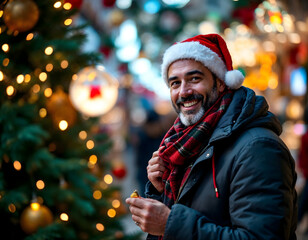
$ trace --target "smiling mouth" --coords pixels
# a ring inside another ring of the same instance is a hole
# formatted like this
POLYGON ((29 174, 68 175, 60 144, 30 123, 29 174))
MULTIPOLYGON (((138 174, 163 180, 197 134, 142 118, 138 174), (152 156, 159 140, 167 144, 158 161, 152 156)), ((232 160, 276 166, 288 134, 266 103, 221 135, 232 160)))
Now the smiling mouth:
POLYGON ((186 108, 190 107, 198 103, 198 101, 194 100, 195 101, 187 102, 183 103, 182 105, 186 108))

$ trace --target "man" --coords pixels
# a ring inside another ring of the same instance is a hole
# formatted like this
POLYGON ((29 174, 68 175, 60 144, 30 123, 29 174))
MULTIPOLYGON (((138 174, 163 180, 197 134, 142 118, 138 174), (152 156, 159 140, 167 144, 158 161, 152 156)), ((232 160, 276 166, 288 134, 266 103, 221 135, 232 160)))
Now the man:
POLYGON ((239 239, 296 239, 295 233, 297 216, 294 161, 287 148, 278 136, 281 132, 281 127, 275 116, 268 111, 268 106, 265 99, 247 88, 241 87, 244 77, 238 70, 233 70, 231 57, 224 41, 218 34, 196 36, 173 45, 165 52, 162 65, 162 75, 169 87, 172 104, 179 116, 164 138, 159 149, 155 152, 149 161, 147 169, 149 181, 146 188, 146 198, 129 198, 125 201, 130 205, 133 220, 145 232, 149 233, 148 239, 200 239, 215 240, 224 239, 228 240, 239 239))

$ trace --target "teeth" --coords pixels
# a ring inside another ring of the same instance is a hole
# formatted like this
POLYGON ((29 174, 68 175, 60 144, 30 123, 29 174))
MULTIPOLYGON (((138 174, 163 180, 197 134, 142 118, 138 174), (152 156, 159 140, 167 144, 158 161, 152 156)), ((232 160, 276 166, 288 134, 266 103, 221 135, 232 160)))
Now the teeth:
POLYGON ((188 107, 192 106, 198 102, 196 101, 191 102, 182 104, 185 106, 183 107, 188 107))

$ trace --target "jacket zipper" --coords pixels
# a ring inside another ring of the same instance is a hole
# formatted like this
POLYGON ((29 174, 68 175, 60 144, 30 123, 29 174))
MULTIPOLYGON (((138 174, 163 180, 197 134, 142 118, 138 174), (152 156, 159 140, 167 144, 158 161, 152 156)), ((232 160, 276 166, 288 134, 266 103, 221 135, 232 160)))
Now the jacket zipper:
MULTIPOLYGON (((178 202, 179 198, 180 195, 190 175, 191 175, 192 169, 191 169, 185 181, 181 187, 180 187, 176 200, 174 204, 176 204, 178 202)), ((190 168, 192 168, 193 164, 192 162, 188 167, 187 169, 190 168)))

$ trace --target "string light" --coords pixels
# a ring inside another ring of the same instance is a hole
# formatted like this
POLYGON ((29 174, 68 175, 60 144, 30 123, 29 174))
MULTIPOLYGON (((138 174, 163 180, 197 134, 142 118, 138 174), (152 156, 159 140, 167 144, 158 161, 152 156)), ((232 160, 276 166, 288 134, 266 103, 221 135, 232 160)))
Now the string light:
POLYGON ((61 65, 60 63, 62 69, 66 69, 67 68, 69 64, 67 60, 65 60, 61 61, 61 65))
POLYGON ((45 72, 41 72, 39 75, 39 77, 40 81, 45 82, 47 79, 47 73, 45 72))
POLYGON ((44 181, 40 180, 39 179, 36 183, 36 187, 40 190, 41 190, 45 188, 45 184, 44 181))
POLYGON ((79 133, 79 137, 81 140, 85 140, 87 138, 87 134, 86 131, 80 131, 79 133))
POLYGON ((44 52, 45 52, 46 55, 51 55, 53 52, 53 48, 51 46, 47 46, 49 47, 46 47, 44 52))
POLYGON ((40 204, 38 202, 34 202, 30 204, 31 209, 34 211, 38 211, 40 208, 40 204))
POLYGON ((2 71, 0 71, 0 81, 3 81, 4 77, 4 75, 2 71))
POLYGON ((55 7, 53 8, 60 8, 62 4, 60 1, 56 1, 58 2, 55 2, 53 6, 55 7))
POLYGON ((14 165, 15 170, 20 171, 22 166, 21 167, 21 163, 20 162, 16 160, 16 161, 13 162, 13 167, 14 165))
POLYGON ((39 115, 41 118, 45 118, 47 115, 47 110, 45 108, 41 108, 39 111, 39 115))
POLYGON ((10 61, 8 58, 5 58, 2 63, 4 67, 7 67, 10 61))
POLYGON ((6 92, 8 96, 12 96, 14 94, 15 90, 13 86, 9 85, 6 89, 6 92))
POLYGON ((101 199, 102 197, 102 192, 99 190, 95 190, 93 193, 93 198, 97 200, 101 199))
POLYGON ((16 80, 18 84, 19 84, 23 83, 25 78, 24 75, 21 74, 17 76, 16 80))
POLYGON ((0 17, 4 16, 3 15, 3 10, 0 10, 0 17))
POLYGON ((30 33, 26 36, 26 40, 29 41, 33 39, 34 35, 33 33, 30 33))
POLYGON ((105 228, 103 224, 101 223, 97 223, 96 225, 96 229, 101 232, 104 231, 105 228))
POLYGON ((13 204, 9 204, 8 208, 11 213, 14 213, 16 210, 16 206, 13 204))
POLYGON ((2 45, 2 49, 4 52, 8 52, 9 50, 9 45, 8 44, 4 44, 2 45))
POLYGON ((114 218, 116 215, 116 211, 114 209, 110 209, 107 211, 107 215, 111 218, 114 218))
POLYGON ((31 78, 30 74, 26 74, 24 79, 25 83, 26 83, 30 82, 31 78))
POLYGON ((115 208, 119 208, 121 204, 119 200, 116 199, 112 201, 112 206, 115 208))
POLYGON ((65 120, 61 120, 59 123, 59 129, 63 131, 65 131, 68 127, 68 122, 65 120))
POLYGON ((97 163, 97 156, 95 155, 91 155, 89 158, 89 162, 94 165, 97 163))
POLYGON ((95 145, 93 140, 88 140, 86 144, 86 147, 89 149, 93 149, 95 145))
POLYGON ((38 84, 34 84, 36 85, 33 85, 32 89, 33 93, 38 93, 40 90, 40 86, 38 84))
POLYGON ((46 88, 44 91, 45 98, 46 96, 47 98, 51 96, 52 94, 52 89, 50 88, 46 88))
POLYGON ((113 178, 110 174, 106 174, 104 177, 104 179, 105 183, 110 184, 113 182, 113 178))
POLYGON ((69 18, 64 21, 64 25, 68 26, 72 24, 72 20, 73 19, 69 18))
POLYGON ((69 216, 65 213, 61 213, 60 218, 62 221, 68 221, 69 220, 69 216))
POLYGON ((65 3, 63 6, 64 9, 66 10, 70 10, 72 7, 71 3, 65 3))
POLYGON ((52 71, 54 66, 52 65, 54 64, 48 63, 45 68, 47 72, 51 72, 52 71))

